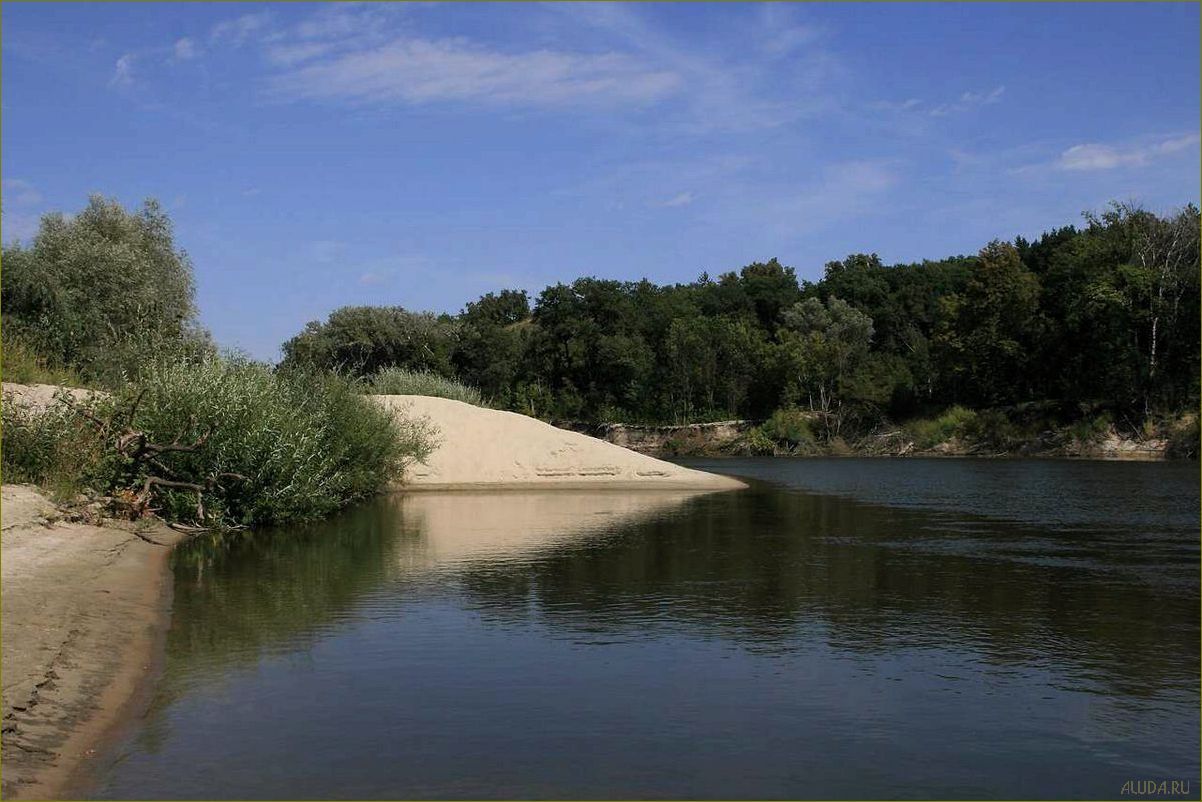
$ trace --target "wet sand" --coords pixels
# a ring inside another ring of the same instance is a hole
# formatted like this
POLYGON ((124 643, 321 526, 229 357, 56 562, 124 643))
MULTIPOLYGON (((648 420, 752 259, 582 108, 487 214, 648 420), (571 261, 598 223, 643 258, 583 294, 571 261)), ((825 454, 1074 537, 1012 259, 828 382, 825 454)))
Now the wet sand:
POLYGON ((56 508, 30 486, 4 485, 2 492, 2 531, 0 535, 0 606, 3 686, 2 777, 0 792, 6 799, 55 798, 67 792, 109 730, 119 725, 155 673, 161 640, 169 619, 171 584, 167 556, 180 535, 163 527, 138 532, 113 526, 101 527, 58 520, 56 508))

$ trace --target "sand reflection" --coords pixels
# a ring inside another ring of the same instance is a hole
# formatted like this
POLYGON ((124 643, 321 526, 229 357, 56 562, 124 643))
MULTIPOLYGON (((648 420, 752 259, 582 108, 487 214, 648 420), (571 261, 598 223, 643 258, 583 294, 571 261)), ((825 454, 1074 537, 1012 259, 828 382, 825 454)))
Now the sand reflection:
POLYGON ((475 561, 505 561, 528 557, 542 549, 558 547, 614 532, 623 526, 678 512, 688 500, 704 495, 708 491, 682 490, 623 491, 617 490, 463 491, 458 492, 397 494, 387 500, 400 514, 405 535, 397 554, 400 567, 407 571, 451 568, 475 561))

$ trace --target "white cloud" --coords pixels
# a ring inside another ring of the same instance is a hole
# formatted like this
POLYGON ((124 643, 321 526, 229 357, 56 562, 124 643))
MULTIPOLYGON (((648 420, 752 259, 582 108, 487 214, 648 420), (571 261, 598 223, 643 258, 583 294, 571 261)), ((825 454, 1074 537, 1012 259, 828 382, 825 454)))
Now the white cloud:
POLYGON ((1143 167, 1157 159, 1197 147, 1200 141, 1199 135, 1194 134, 1165 139, 1145 145, 1119 146, 1095 143, 1087 143, 1072 146, 1061 153, 1055 164, 1056 169, 1071 171, 1095 171, 1110 170, 1122 167, 1143 167))
POLYGON ((661 201, 658 205, 666 207, 675 207, 684 206, 692 203, 695 199, 693 193, 686 191, 678 194, 670 198, 661 201))
POLYGON ((265 11, 244 15, 217 23, 210 30, 210 41, 217 44, 228 44, 236 47, 243 45, 250 37, 265 31, 271 19, 270 12, 265 11))
POLYGON ((1000 102, 1005 92, 1005 87, 1000 85, 989 90, 963 92, 956 102, 943 102, 933 105, 919 98, 911 98, 901 101, 880 100, 869 104, 870 109, 891 112, 910 112, 935 117, 943 117, 956 113, 966 112, 979 107, 996 104, 1000 102))
POLYGON ((361 275, 358 280, 359 284, 366 286, 375 286, 383 284, 387 281, 387 277, 378 273, 368 272, 361 275))
POLYGON ((117 59, 114 66, 114 70, 109 82, 110 87, 125 88, 132 86, 134 78, 133 72, 135 57, 133 53, 126 53, 117 59))
POLYGON ((585 54, 546 50, 509 53, 477 46, 461 38, 435 40, 403 38, 378 47, 341 53, 276 76, 271 85, 282 97, 356 102, 421 104, 443 101, 471 101, 493 105, 544 106, 585 103, 616 104, 645 104, 664 97, 678 88, 681 79, 671 72, 654 68, 619 53, 585 54))
POLYGON ((39 203, 43 197, 32 183, 23 179, 3 179, 2 184, 3 201, 5 205, 29 206, 39 203))
POLYGON ((173 46, 173 56, 176 61, 184 61, 191 60, 199 56, 200 52, 196 43, 187 36, 176 41, 173 46))

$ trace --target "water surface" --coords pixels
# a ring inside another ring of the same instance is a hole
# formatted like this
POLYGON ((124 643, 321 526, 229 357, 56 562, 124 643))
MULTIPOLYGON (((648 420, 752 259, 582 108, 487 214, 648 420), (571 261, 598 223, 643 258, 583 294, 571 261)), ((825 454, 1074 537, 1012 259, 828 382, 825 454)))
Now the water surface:
POLYGON ((1116 798, 1127 780, 1186 780, 1199 789, 1199 480, 1198 465, 1042 461, 748 459, 690 464, 756 479, 749 490, 709 494, 595 491, 416 494, 381 499, 315 528, 250 534, 220 543, 195 543, 175 554, 176 596, 164 675, 152 706, 100 772, 93 792, 108 798, 522 798, 775 797, 1116 798))

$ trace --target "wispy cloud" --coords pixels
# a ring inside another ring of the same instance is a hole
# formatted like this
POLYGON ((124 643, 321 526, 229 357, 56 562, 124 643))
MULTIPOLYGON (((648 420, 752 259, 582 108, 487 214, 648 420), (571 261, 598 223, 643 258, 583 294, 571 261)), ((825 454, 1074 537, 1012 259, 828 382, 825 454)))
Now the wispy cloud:
POLYGON ((266 11, 238 16, 215 24, 210 31, 210 41, 215 44, 231 45, 237 47, 243 45, 255 35, 263 32, 271 22, 271 13, 266 11))
POLYGON ((29 206, 41 202, 43 196, 32 183, 23 179, 2 179, 2 189, 3 201, 5 205, 29 206))
POLYGON ((657 205, 665 207, 676 207, 685 206, 691 204, 695 199, 692 192, 685 191, 661 201, 657 205))
POLYGON ((680 85, 679 77, 668 71, 658 70, 619 53, 590 55, 544 50, 510 53, 488 49, 461 39, 432 40, 412 38, 396 40, 379 47, 334 55, 276 76, 270 86, 283 97, 373 103, 396 102, 410 104, 468 101, 490 105, 542 106, 587 103, 648 103, 669 94, 680 85))
POLYGON ((177 40, 173 46, 173 58, 177 61, 185 61, 197 58, 200 54, 199 47, 193 39, 185 37, 177 40))
POLYGON ((44 198, 35 185, 25 179, 15 178, 2 180, 2 202, 0 202, 0 231, 6 241, 24 240, 33 236, 37 231, 40 217, 35 210, 44 198))
POLYGON ((133 85, 134 79, 134 68, 135 56, 131 53, 125 53, 116 60, 113 71, 109 81, 109 86, 117 88, 127 88, 133 85))
POLYGON ((871 103, 869 107, 879 111, 919 114, 932 117, 945 117, 953 114, 966 112, 980 107, 992 105, 1001 102, 1006 88, 1000 85, 988 90, 978 91, 971 90, 963 92, 956 101, 932 103, 922 99, 913 97, 898 101, 882 100, 871 103))
POLYGON ((1062 152, 1054 165, 1057 169, 1071 171, 1102 171, 1125 167, 1142 167, 1162 158, 1192 149, 1196 151, 1200 141, 1198 133, 1167 138, 1144 145, 1119 146, 1095 143, 1076 144, 1062 152))

